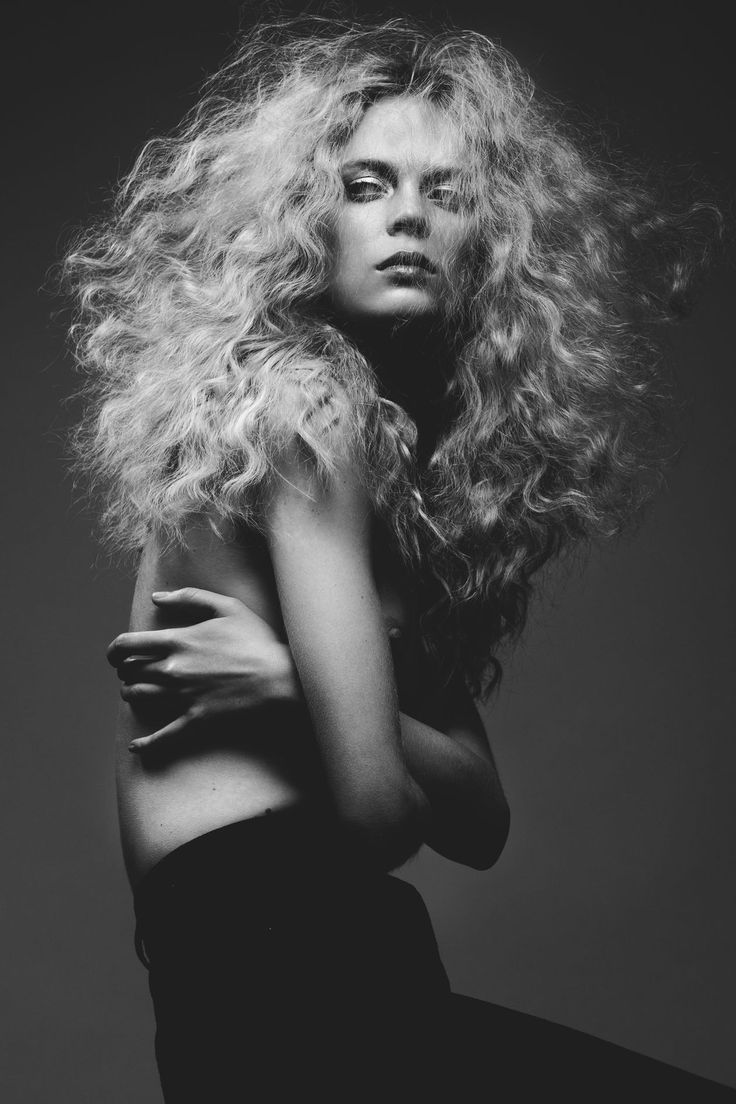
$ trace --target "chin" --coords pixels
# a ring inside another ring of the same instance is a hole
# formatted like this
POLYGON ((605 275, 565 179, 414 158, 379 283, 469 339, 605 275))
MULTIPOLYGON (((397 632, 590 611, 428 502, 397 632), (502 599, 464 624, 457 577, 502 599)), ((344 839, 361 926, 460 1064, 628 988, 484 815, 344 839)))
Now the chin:
POLYGON ((407 289, 403 294, 391 296, 390 300, 377 306, 375 312, 370 312, 376 317, 399 320, 406 319, 432 318, 438 313, 438 306, 434 299, 416 291, 407 289))
POLYGON ((434 298, 413 289, 401 289, 401 293, 382 296, 379 300, 354 302, 345 301, 332 303, 332 310, 335 316, 347 323, 382 326, 399 325, 421 320, 430 321, 439 316, 438 306, 434 298))

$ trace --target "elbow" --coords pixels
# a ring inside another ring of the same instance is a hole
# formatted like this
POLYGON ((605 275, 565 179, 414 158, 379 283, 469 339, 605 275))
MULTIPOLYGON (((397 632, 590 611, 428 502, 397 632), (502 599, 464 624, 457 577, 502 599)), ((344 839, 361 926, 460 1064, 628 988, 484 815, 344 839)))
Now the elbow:
POLYGON ((482 871, 488 870, 495 865, 504 850, 510 831, 510 808, 504 799, 497 803, 491 822, 485 824, 482 831, 477 833, 474 846, 469 851, 465 864, 477 870, 482 871))
POLYGON ((458 811, 446 823, 444 831, 433 831, 428 839, 429 845, 450 860, 479 871, 487 871, 498 861, 508 839, 510 824, 510 811, 506 800, 502 797, 473 814, 464 816, 458 811))
POLYGON ((414 855, 424 841, 428 808, 426 797, 410 777, 406 781, 390 787, 381 787, 378 791, 364 790, 355 795, 338 810, 342 824, 359 861, 384 871, 395 869, 414 855))

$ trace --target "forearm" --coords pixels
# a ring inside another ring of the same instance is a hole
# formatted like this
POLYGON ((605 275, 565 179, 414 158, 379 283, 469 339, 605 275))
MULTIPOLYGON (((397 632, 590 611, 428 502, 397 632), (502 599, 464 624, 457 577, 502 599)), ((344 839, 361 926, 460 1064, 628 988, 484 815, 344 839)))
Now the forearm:
MULTIPOLYGON (((324 768, 325 778, 337 810, 346 823, 365 824, 371 833, 382 825, 402 824, 401 833, 407 835, 406 857, 421 844, 429 810, 426 798, 405 759, 399 713, 394 713, 393 731, 389 731, 380 714, 374 710, 371 703, 353 709, 337 723, 324 708, 319 686, 303 686, 294 663, 293 688, 287 691, 289 700, 298 703, 309 715, 316 745, 324 768)), ((390 678, 390 670, 381 674, 387 682, 390 678)), ((289 685, 282 678, 281 687, 289 685)))
POLYGON ((482 757, 444 733, 401 712, 402 747, 408 770, 426 797, 430 809, 424 839, 430 846, 448 858, 480 869, 486 869, 495 862, 502 850, 508 833, 509 816, 508 807, 493 763, 482 757))
MULTIPOLYGON (((501 852, 508 834, 509 816, 508 807, 493 763, 436 728, 401 711, 400 716, 402 753, 408 772, 424 799, 422 814, 425 842, 448 858, 482 869, 491 866, 501 852)), ((288 648, 283 648, 283 669, 274 681, 274 692, 294 704, 305 705, 296 670, 288 648)))

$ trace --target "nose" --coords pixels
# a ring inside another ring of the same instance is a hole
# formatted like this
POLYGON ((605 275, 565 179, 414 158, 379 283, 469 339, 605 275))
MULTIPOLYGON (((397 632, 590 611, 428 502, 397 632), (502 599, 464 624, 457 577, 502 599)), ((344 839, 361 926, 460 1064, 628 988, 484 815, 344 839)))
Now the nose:
POLYGON ((414 188, 406 187, 396 191, 389 216, 387 229, 390 236, 394 236, 403 233, 420 240, 426 239, 430 232, 430 223, 426 213, 421 195, 414 188))

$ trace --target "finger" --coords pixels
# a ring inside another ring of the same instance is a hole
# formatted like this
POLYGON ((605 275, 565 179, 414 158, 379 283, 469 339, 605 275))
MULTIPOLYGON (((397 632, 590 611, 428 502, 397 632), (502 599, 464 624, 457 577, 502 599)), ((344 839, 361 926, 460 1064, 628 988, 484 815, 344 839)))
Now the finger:
POLYGON ((179 606, 193 607, 209 613, 213 616, 226 616, 241 608, 243 604, 237 598, 202 589, 191 587, 186 587, 171 591, 158 591, 152 593, 152 600, 158 606, 167 608, 179 606))
POLYGON ((124 658, 117 667, 117 674, 120 680, 126 683, 163 683, 173 681, 173 677, 171 665, 165 661, 157 662, 154 657, 135 657, 124 658))
POLYGON ((160 747, 184 731, 191 724, 191 718, 188 714, 184 714, 160 729, 149 735, 135 739, 128 746, 128 750, 132 753, 139 753, 147 750, 155 746, 160 747))
POLYGON ((170 651, 174 642, 172 631, 166 629, 137 632, 129 632, 121 634, 114 639, 109 646, 106 653, 107 659, 110 664, 117 667, 124 659, 134 655, 165 655, 170 651))
POLYGON ((133 705, 144 705, 153 703, 170 696, 170 694, 165 687, 156 684, 141 682, 137 682, 134 684, 123 684, 120 689, 120 697, 125 701, 133 705))

